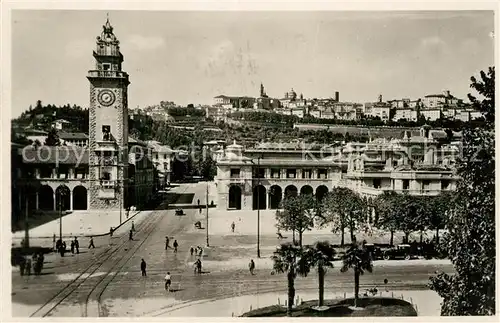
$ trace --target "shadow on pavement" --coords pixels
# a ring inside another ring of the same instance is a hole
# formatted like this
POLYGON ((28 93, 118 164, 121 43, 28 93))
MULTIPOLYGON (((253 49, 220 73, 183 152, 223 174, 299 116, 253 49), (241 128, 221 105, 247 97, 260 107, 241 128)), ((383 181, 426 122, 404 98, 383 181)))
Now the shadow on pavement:
MULTIPOLYGON (((28 227, 30 230, 47 223, 56 220, 60 218, 60 213, 57 211, 38 211, 31 215, 28 221, 28 227)), ((12 223, 12 233, 26 230, 25 229, 25 224, 24 219, 16 223, 12 223)), ((70 211, 63 211, 62 216, 63 217, 73 213, 70 211)))

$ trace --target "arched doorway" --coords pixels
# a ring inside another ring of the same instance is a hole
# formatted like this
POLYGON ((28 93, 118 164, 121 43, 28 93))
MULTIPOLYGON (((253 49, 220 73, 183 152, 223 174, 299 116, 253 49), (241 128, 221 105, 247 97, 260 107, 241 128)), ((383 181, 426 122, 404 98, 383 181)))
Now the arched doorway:
POLYGON ((282 189, 281 187, 277 185, 274 185, 270 187, 269 193, 270 209, 278 209, 280 205, 282 198, 282 189))
POLYGON ((73 190, 73 209, 76 210, 87 210, 87 190, 84 186, 78 185, 80 186, 76 186, 73 190))
POLYGON ((242 191, 240 186, 236 185, 231 185, 229 189, 229 209, 241 209, 241 199, 242 191))
POLYGON ((316 192, 316 197, 319 202, 321 202, 328 192, 328 188, 324 185, 321 185, 317 187, 316 192))
POLYGON ((254 187, 253 192, 253 208, 254 210, 259 209, 266 209, 266 188, 262 185, 258 185, 254 187))
POLYGON ((70 199, 71 199, 71 195, 70 191, 68 187, 64 185, 60 185, 56 190, 56 210, 61 210, 63 211, 68 210, 71 208, 71 204, 70 199))
POLYGON ((298 195, 298 191, 297 187, 293 185, 290 185, 285 188, 285 198, 290 197, 296 197, 298 195))
POLYGON ((53 211, 54 209, 54 198, 53 194, 54 192, 52 188, 48 185, 44 185, 40 187, 38 194, 38 207, 40 210, 49 211, 53 211))
POLYGON ((305 185, 301 187, 300 191, 300 195, 313 195, 314 193, 314 191, 312 187, 308 185, 305 185))

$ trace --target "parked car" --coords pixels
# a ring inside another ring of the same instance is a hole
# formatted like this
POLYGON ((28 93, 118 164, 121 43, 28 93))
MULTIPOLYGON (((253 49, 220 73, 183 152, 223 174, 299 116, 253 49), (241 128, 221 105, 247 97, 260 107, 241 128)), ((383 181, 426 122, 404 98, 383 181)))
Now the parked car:
POLYGON ((382 259, 382 255, 383 256, 381 248, 373 244, 364 244, 364 246, 368 251, 370 254, 372 260, 375 260, 382 259))
POLYGON ((403 259, 408 260, 412 258, 411 246, 408 244, 401 244, 388 249, 387 249, 383 251, 383 259, 387 260, 392 259, 403 259))
POLYGON ((176 215, 180 216, 185 215, 185 214, 183 210, 179 208, 180 209, 176 209, 175 214, 176 215))

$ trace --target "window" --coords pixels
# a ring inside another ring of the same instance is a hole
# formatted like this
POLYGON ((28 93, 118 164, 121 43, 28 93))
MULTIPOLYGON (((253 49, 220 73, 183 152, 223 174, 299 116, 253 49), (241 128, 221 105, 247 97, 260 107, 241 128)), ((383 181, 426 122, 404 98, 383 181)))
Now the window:
POLYGON ((304 169, 302 172, 302 178, 304 179, 308 179, 312 178, 312 170, 308 169, 304 169))
POLYGON ((296 178, 296 169, 287 169, 287 178, 296 178))
POLYGON ((449 184, 451 183, 447 180, 442 180, 441 183, 441 189, 444 190, 448 190, 449 188, 449 184))
POLYGON ((103 172, 101 178, 101 180, 111 180, 111 174, 108 172, 103 172))
POLYGON ((111 140, 110 131, 110 125, 104 125, 102 126, 103 140, 107 141, 111 140))
POLYGON ((263 168, 258 168, 260 169, 255 169, 254 172, 254 178, 265 178, 265 169, 263 168))
POLYGON ((373 179, 373 187, 377 189, 379 189, 381 186, 381 180, 380 178, 377 178, 373 179))
POLYGON ((280 178, 280 170, 278 169, 271 169, 271 177, 274 178, 280 178))
POLYGON ((103 70, 107 71, 111 69, 111 64, 107 63, 103 63, 102 66, 103 66, 103 70))
POLYGON ((403 190, 408 190, 409 188, 409 180, 405 179, 404 178, 402 185, 403 183, 402 187, 403 185, 403 190))
POLYGON ((233 178, 239 178, 240 176, 240 169, 231 169, 230 172, 230 177, 233 178))
POLYGON ((422 190, 428 190, 430 185, 430 181, 428 180, 424 180, 422 183, 422 190))
POLYGON ((327 179, 327 170, 325 169, 319 169, 318 172, 318 179, 327 179))

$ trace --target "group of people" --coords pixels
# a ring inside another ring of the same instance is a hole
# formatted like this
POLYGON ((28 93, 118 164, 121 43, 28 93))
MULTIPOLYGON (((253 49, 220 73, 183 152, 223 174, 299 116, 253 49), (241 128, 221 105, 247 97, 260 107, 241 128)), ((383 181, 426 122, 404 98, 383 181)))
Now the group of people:
MULTIPOLYGON (((59 238, 55 244, 55 249, 54 251, 58 252, 62 256, 64 256, 67 247, 66 242, 59 238)), ((73 240, 71 240, 70 249, 72 254, 76 253, 79 254, 79 242, 77 238, 75 236, 73 240)), ((93 247, 94 249, 95 247, 93 242, 93 238, 91 237, 89 248, 93 247)))
POLYGON ((44 255, 40 252, 41 253, 36 253, 31 256, 33 257, 26 256, 22 257, 20 263, 20 272, 21 276, 26 275, 31 275, 31 269, 32 267, 35 274, 36 275, 40 275, 43 268, 44 259, 44 255))
POLYGON ((202 257, 203 252, 203 248, 199 246, 198 246, 195 248, 191 247, 190 250, 190 255, 193 256, 193 254, 194 254, 199 257, 202 257))
MULTIPOLYGON (((179 244, 178 243, 176 239, 174 239, 173 246, 172 244, 174 251, 174 253, 177 253, 179 244)), ((169 241, 170 243, 170 238, 167 236, 164 238, 166 239, 165 242, 165 250, 168 250, 169 246, 170 248, 169 241)))

